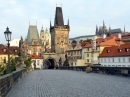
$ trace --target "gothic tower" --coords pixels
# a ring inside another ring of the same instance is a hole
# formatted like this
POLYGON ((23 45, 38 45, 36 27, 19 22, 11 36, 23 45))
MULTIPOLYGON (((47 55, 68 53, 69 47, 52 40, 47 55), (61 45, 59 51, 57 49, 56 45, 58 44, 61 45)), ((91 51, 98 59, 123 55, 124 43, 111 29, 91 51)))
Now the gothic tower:
POLYGON ((54 22, 54 26, 51 26, 51 22, 50 21, 50 26, 51 40, 51 51, 59 54, 64 54, 67 48, 69 37, 69 33, 70 29, 69 25, 69 21, 68 19, 68 24, 66 25, 64 25, 63 15, 62 12, 62 8, 60 7, 56 7, 55 18, 54 22))
POLYGON ((40 32, 40 37, 43 45, 45 45, 45 33, 43 27, 43 25, 40 32))

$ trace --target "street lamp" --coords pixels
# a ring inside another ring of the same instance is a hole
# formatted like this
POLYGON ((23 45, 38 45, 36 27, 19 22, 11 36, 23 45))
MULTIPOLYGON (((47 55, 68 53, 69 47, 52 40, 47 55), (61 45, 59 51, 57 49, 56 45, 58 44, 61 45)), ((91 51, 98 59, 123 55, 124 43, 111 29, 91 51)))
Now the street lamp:
POLYGON ((8 62, 7 69, 7 73, 10 73, 10 45, 9 41, 11 40, 11 36, 12 32, 10 32, 8 27, 7 26, 5 33, 4 31, 6 41, 9 43, 7 43, 8 47, 8 62))

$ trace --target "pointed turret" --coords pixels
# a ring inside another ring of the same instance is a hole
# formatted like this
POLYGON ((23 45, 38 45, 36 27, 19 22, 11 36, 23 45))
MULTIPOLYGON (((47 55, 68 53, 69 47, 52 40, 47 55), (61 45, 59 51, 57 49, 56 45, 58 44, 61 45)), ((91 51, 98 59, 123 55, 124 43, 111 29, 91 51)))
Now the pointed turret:
POLYGON ((124 27, 124 35, 126 35, 125 28, 125 24, 124 27))
POLYGON ((32 44, 32 40, 35 39, 37 39, 40 44, 39 37, 37 26, 33 25, 30 25, 28 29, 27 40, 27 44, 30 45, 32 44))
POLYGON ((96 35, 98 35, 98 26, 96 24, 96 35))
POLYGON ((69 17, 68 19, 68 27, 69 25, 69 17))
POLYGON ((111 28, 109 24, 109 29, 107 33, 107 36, 110 36, 111 34, 111 28))
POLYGON ((105 24, 103 19, 103 27, 102 31, 103 29, 103 34, 105 34, 105 24))
POLYGON ((48 30, 47 27, 45 32, 48 33, 48 30))
POLYGON ((55 17, 54 26, 64 26, 64 22, 63 18, 62 9, 61 7, 56 7, 55 17))
POLYGON ((103 27, 105 27, 105 23, 103 19, 103 27))
POLYGON ((41 31, 42 32, 44 32, 43 26, 42 24, 41 31))
POLYGON ((50 21, 50 29, 51 27, 51 19, 50 21))

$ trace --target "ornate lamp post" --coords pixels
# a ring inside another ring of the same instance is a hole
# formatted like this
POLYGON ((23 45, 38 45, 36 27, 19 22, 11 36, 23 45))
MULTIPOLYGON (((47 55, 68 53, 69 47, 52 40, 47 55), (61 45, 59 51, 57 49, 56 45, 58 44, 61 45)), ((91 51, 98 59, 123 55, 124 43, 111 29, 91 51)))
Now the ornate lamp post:
POLYGON ((8 27, 7 26, 5 33, 4 31, 6 41, 9 43, 7 43, 8 47, 8 62, 7 69, 7 73, 10 73, 10 45, 9 41, 11 40, 11 36, 12 32, 10 32, 8 27))

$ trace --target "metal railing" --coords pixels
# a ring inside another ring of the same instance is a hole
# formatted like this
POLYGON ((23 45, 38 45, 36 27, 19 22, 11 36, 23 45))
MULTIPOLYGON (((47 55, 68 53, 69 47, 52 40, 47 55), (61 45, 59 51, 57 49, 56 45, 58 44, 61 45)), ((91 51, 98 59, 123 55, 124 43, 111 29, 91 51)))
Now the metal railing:
POLYGON ((7 94, 16 83, 23 77, 27 74, 27 70, 26 69, 22 69, 22 70, 12 72, 12 73, 4 75, 0 77, 0 97, 5 97, 7 94))

